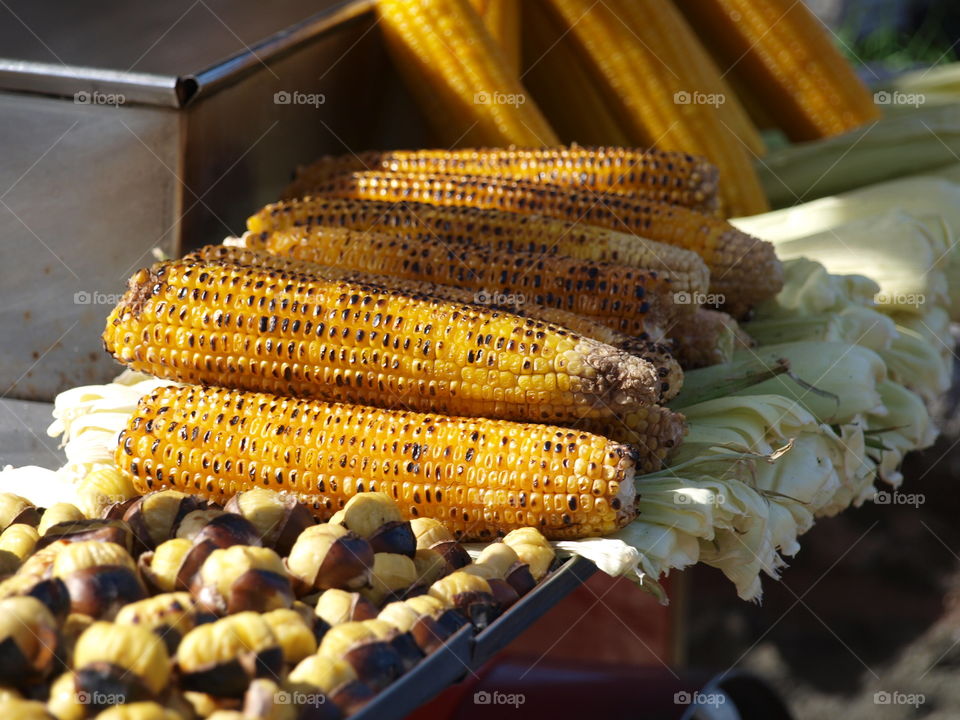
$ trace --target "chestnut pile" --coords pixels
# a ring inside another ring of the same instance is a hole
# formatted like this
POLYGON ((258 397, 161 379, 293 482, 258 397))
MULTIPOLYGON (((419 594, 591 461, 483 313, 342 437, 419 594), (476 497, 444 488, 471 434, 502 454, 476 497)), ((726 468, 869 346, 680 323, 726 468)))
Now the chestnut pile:
POLYGON ((318 525, 306 506, 292 496, 262 489, 238 493, 223 508, 175 490, 136 496, 126 479, 113 469, 93 472, 80 488, 80 507, 60 503, 42 511, 16 495, 0 492, 0 718, 139 720, 246 719, 304 720, 349 717, 467 623, 481 629, 535 585, 556 565, 553 549, 535 528, 519 529, 485 548, 475 562, 439 521, 423 518, 405 521, 391 498, 381 493, 358 493, 326 523, 318 525))

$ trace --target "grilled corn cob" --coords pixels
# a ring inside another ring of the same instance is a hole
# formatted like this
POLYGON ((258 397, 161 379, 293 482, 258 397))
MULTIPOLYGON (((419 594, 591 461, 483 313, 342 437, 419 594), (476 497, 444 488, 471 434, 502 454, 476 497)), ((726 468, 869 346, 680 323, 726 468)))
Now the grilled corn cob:
POLYGON ((838 50, 825 27, 803 3, 790 0, 676 0, 676 4, 723 68, 728 68, 746 91, 755 93, 760 103, 792 140, 803 141, 839 134, 877 119, 880 115, 868 90, 838 50))
POLYGON ((753 167, 750 153, 732 129, 725 125, 716 107, 723 99, 693 96, 695 78, 685 78, 668 68, 657 54, 657 32, 645 27, 632 28, 628 13, 619 10, 619 5, 591 0, 534 0, 542 3, 561 23, 610 106, 627 131, 632 144, 682 151, 705 156, 718 167, 724 182, 720 185, 721 212, 726 215, 745 215, 763 212, 768 206, 753 167), (640 36, 652 36, 653 47, 640 36))
MULTIPOLYGON (((278 256, 236 245, 210 245, 201 248, 187 256, 188 258, 301 273, 320 272, 327 278, 368 285, 377 285, 423 296, 429 296, 462 304, 476 304, 480 299, 476 292, 458 287, 329 267, 319 267, 314 263, 278 256)), ((521 316, 563 327, 581 336, 615 347, 655 365, 661 382, 660 400, 669 400, 681 390, 683 374, 680 365, 673 357, 671 346, 646 337, 627 335, 588 318, 565 310, 524 302, 522 306, 501 306, 490 302, 490 307, 511 311, 521 316)), ((253 247, 264 247, 261 237, 248 235, 242 242, 252 241, 253 247)), ((653 336, 661 337, 656 331, 653 336)))
POLYGON ((550 15, 543 12, 537 3, 523 2, 521 10, 521 21, 523 28, 523 81, 549 120, 563 143, 629 145, 629 137, 607 104, 592 78, 576 53, 576 49, 560 24, 550 15))
POLYGON ((507 65, 511 73, 519 76, 520 70, 520 49, 521 45, 520 30, 520 4, 513 0, 470 0, 471 4, 480 16, 484 26, 490 34, 503 55, 507 65))
POLYGON ((158 264, 135 274, 124 297, 108 318, 103 340, 108 351, 134 369, 185 382, 200 382, 352 402, 366 402, 461 414, 540 420, 601 416, 656 401, 662 390, 656 367, 622 351, 573 334, 564 329, 514 315, 369 285, 325 279, 321 274, 305 274, 187 259, 158 264))
POLYGON ((466 0, 376 0, 380 23, 389 50, 442 145, 471 144, 549 146, 559 144, 555 134, 521 83, 518 74, 509 67, 507 58, 483 25, 482 19, 466 0))
POLYGON ((140 492, 173 486, 221 502, 238 491, 258 486, 293 492, 322 518, 328 518, 359 491, 382 491, 395 499, 407 517, 433 517, 444 522, 460 539, 485 538, 523 526, 534 526, 553 539, 607 534, 626 523, 633 515, 634 449, 595 435, 550 426, 385 410, 197 386, 166 386, 143 398, 119 439, 115 461, 132 475, 140 492))
POLYGON ((631 412, 615 418, 579 420, 575 424, 575 428, 592 433, 599 434, 617 441, 633 445, 638 450, 638 459, 636 467, 638 474, 644 474, 660 470, 672 450, 679 446, 686 433, 686 425, 683 415, 664 407, 652 406, 635 413, 631 412))
MULTIPOLYGON (((344 175, 330 182, 322 191, 324 196, 387 201, 409 200, 444 206, 468 206, 542 215, 640 234, 646 238, 679 246, 697 252, 710 269, 710 292, 723 297, 725 310, 736 316, 745 314, 753 304, 776 294, 782 286, 782 270, 772 245, 738 231, 725 221, 681 207, 593 191, 581 191, 524 180, 500 180, 485 177, 383 172, 364 172, 344 175)), ((309 215, 312 207, 322 207, 324 199, 308 200, 300 208, 301 213, 309 215)))
POLYGON ((502 304, 513 298, 514 304, 522 305, 528 298, 536 304, 559 308, 583 315, 631 335, 647 333, 650 319, 658 328, 667 325, 678 316, 693 313, 694 306, 673 303, 674 290, 668 275, 626 266, 520 251, 479 248, 464 242, 449 242, 429 237, 406 238, 341 228, 314 227, 275 234, 268 239, 265 249, 273 254, 325 265, 475 289, 480 303, 502 296, 502 304))
MULTIPOLYGON (((651 240, 629 233, 577 222, 573 223, 554 218, 478 207, 443 205, 403 201, 391 202, 329 198, 307 198, 269 205, 247 220, 251 233, 244 237, 249 247, 264 249, 272 232, 300 227, 329 226, 393 234, 405 237, 426 236, 451 243, 465 242, 480 247, 546 254, 560 254, 583 259, 615 263, 657 271, 670 277, 674 292, 695 295, 706 293, 709 287, 709 270, 696 251, 704 248, 687 249, 675 245, 651 240)), ((690 234, 697 229, 691 224, 690 234)))
POLYGON ((563 186, 646 197, 658 201, 703 210, 716 209, 717 169, 704 159, 683 153, 620 147, 582 147, 574 145, 560 148, 478 148, 455 150, 402 150, 323 157, 310 165, 298 169, 297 177, 284 193, 285 198, 296 198, 315 193, 338 175, 363 171, 438 173, 485 176, 543 181, 563 186))

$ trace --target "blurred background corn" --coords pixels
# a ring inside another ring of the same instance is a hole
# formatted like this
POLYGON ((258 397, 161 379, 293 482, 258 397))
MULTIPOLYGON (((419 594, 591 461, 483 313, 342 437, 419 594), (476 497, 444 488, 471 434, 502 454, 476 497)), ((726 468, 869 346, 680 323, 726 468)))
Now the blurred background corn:
POLYGON ((548 146, 560 144, 557 137, 521 82, 515 68, 485 27, 480 16, 467 0, 377 0, 376 5, 382 31, 388 48, 409 89, 418 102, 439 143, 448 147, 458 145, 501 145, 548 146))
POLYGON ((880 114, 869 91, 840 52, 828 30, 804 3, 791 0, 674 0, 721 68, 736 77, 738 90, 754 97, 747 105, 762 107, 792 141, 806 141, 838 134, 878 119, 880 114))
MULTIPOLYGON (((723 309, 735 316, 742 316, 756 303, 775 295, 782 286, 782 269, 771 245, 739 231, 724 220, 681 207, 609 193, 579 190, 526 180, 500 180, 488 177, 370 171, 338 176, 319 192, 330 197, 392 201, 408 200, 437 205, 466 206, 548 216, 569 221, 597 225, 685 248, 699 254, 710 270, 710 292, 720 297, 723 309)), ((253 231, 266 226, 286 211, 281 207, 269 206, 247 225, 253 231)), ((307 198, 301 205, 288 211, 289 215, 310 216, 313 207, 322 206, 323 201, 307 198)))
POLYGON ((519 76, 520 70, 521 37, 520 30, 520 4, 515 0, 470 0, 471 4, 480 16, 485 27, 498 47, 502 52, 507 66, 511 72, 519 76))
POLYGON ((558 148, 476 148, 456 150, 404 150, 328 156, 298 170, 296 179, 284 192, 285 198, 296 198, 316 192, 338 175, 361 171, 382 171, 456 174, 545 181, 557 185, 634 195, 702 210, 715 210, 718 174, 716 168, 703 158, 684 153, 623 147, 584 147, 575 146, 558 148))
POLYGON ((135 273, 124 296, 109 317, 104 334, 105 349, 133 369, 184 382, 200 382, 349 402, 364 402, 461 414, 546 421, 608 415, 641 404, 653 404, 660 397, 662 380, 655 365, 564 329, 501 311, 455 303, 378 286, 325 279, 321 273, 309 274, 186 259, 159 264, 135 273))
POLYGON ((380 491, 395 499, 407 517, 431 517, 442 521, 460 539, 485 539, 523 526, 534 526, 549 538, 572 538, 609 534, 633 518, 634 449, 596 435, 551 426, 385 410, 197 386, 167 386, 143 398, 119 439, 116 461, 132 475, 139 492, 171 487, 223 502, 237 492, 257 486, 294 493, 321 518, 328 518, 358 492, 380 491))

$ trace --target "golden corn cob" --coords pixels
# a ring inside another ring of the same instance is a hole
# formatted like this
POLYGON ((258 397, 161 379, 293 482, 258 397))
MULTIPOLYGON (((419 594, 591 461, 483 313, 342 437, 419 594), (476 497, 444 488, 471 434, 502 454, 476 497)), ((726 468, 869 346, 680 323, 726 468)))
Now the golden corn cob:
POLYGON ((485 144, 546 146, 558 144, 558 139, 520 81, 518 74, 509 67, 507 59, 483 24, 482 20, 467 0, 377 0, 378 15, 386 43, 409 88, 420 104, 437 137, 444 146, 485 144))
MULTIPOLYGON (((346 282, 381 286, 421 296, 429 296, 462 304, 477 304, 478 297, 476 292, 459 287, 330 267, 319 268, 316 264, 290 258, 271 255, 258 249, 250 249, 240 244, 204 246, 186 257, 207 261, 214 261, 300 273, 319 272, 325 277, 346 282)), ((515 313, 520 316, 563 327, 578 335, 615 347, 653 364, 660 380, 660 401, 672 399, 682 388, 683 373, 679 363, 674 359, 671 345, 650 338, 627 335, 588 318, 565 310, 525 302, 520 306, 490 303, 490 307, 515 313)), ((263 244, 254 242, 253 247, 262 248, 263 244)), ((236 243, 244 243, 248 237, 236 243)))
POLYGON ((524 83, 554 128, 561 142, 600 145, 629 145, 629 137, 597 88, 595 82, 577 55, 576 50, 564 30, 549 13, 543 13, 537 2, 520 2, 523 31, 522 55, 524 83))
POLYGON ((720 186, 721 211, 725 216, 756 214, 769 207, 753 166, 750 153, 733 131, 724 125, 715 107, 717 101, 692 97, 688 81, 666 68, 654 49, 643 40, 643 36, 656 35, 650 28, 640 28, 640 34, 607 3, 590 0, 533 0, 540 2, 561 22, 620 122, 626 128, 632 144, 682 151, 705 156, 719 168, 723 181, 720 186))
POLYGON ((143 398, 119 439, 115 460, 132 475, 139 492, 171 487, 222 502, 239 491, 259 486, 294 493, 322 518, 327 519, 359 491, 382 491, 397 501, 406 517, 433 517, 445 523, 458 539, 482 539, 523 526, 535 526, 550 538, 572 538, 608 534, 633 518, 634 449, 595 435, 551 426, 386 410, 198 386, 167 386, 143 398))
MULTIPOLYGON (((469 206, 541 215, 635 233, 656 241, 672 244, 697 252, 710 270, 710 292, 722 297, 723 308, 735 316, 745 314, 754 303, 773 297, 782 287, 782 268, 771 244, 741 232, 723 220, 681 207, 594 191, 584 191, 525 180, 499 180, 487 177, 383 172, 364 172, 340 176, 329 183, 321 192, 323 196, 386 201, 407 200, 437 205, 469 206)), ((299 211, 309 215, 310 198, 299 211)))
POLYGON ((339 175, 364 171, 435 173, 488 176, 524 180, 538 180, 568 187, 641 196, 661 202, 710 211, 716 208, 717 170, 704 159, 683 153, 620 147, 583 147, 575 146, 548 149, 526 148, 479 148, 455 150, 403 150, 323 157, 310 165, 298 169, 297 177, 284 193, 285 198, 296 198, 315 193, 339 175))
POLYGON ((471 4, 480 16, 484 26, 490 34, 503 54, 508 68, 514 74, 520 76, 520 50, 521 46, 520 25, 520 4, 515 0, 470 0, 471 4))
MULTIPOLYGON (((305 198, 301 200, 269 205, 247 220, 251 233, 246 236, 252 247, 263 247, 272 233, 298 227, 328 226, 395 234, 404 237, 425 236, 452 243, 465 242, 477 246, 542 254, 561 254, 583 259, 614 263, 661 272, 670 278, 674 292, 698 297, 709 290, 709 270, 697 252, 632 234, 581 223, 572 223, 539 215, 522 214, 477 207, 435 205, 405 201, 387 202, 326 198, 305 198)), ((697 229, 691 225, 691 235, 697 229)))
POLYGON ((744 345, 744 340, 749 343, 749 339, 734 319, 725 312, 700 307, 693 316, 681 319, 671 327, 670 333, 676 344, 676 355, 682 366, 687 369, 694 369, 729 362, 736 350, 749 345, 744 345))
POLYGON ((527 298, 537 304, 564 309, 588 317, 631 335, 647 332, 651 321, 658 327, 668 324, 680 315, 693 313, 693 306, 674 304, 672 283, 668 275, 627 266, 602 263, 563 256, 476 247, 464 242, 448 242, 427 236, 410 239, 366 231, 318 226, 272 234, 265 249, 272 254, 337 267, 463 287, 475 290, 481 304, 487 304, 486 298, 504 297, 501 303, 523 304, 527 298))
POLYGON ((615 441, 630 444, 638 450, 638 458, 636 466, 638 475, 657 471, 661 469, 672 450, 679 446, 687 432, 684 416, 665 407, 657 406, 643 409, 637 412, 630 412, 616 418, 596 419, 585 419, 577 421, 574 426, 578 429, 605 436, 615 441))
POLYGON ((548 421, 607 415, 658 400, 661 381, 655 366, 615 348, 576 335, 562 328, 475 305, 462 305, 379 286, 324 278, 321 273, 308 274, 187 259, 162 263, 135 273, 125 294, 108 319, 104 335, 105 348, 126 365, 161 377, 342 401, 380 404, 461 414, 548 421))
POLYGON ((760 133, 720 70, 693 30, 671 0, 605 0, 609 8, 642 42, 662 63, 662 71, 674 76, 694 101, 694 93, 702 93, 701 97, 712 95, 719 101, 711 108, 720 124, 727 130, 733 132, 753 155, 761 155, 766 151, 760 133))
POLYGON ((880 118, 880 114, 869 91, 840 52, 824 25, 803 3, 790 0, 677 0, 677 5, 721 66, 735 76, 739 85, 755 95, 760 103, 793 141, 804 141, 839 134, 880 118))

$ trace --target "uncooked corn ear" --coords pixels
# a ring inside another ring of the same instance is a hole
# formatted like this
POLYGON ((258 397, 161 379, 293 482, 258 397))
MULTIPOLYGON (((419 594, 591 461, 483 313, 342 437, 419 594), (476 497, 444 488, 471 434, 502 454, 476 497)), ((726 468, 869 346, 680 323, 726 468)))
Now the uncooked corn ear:
POLYGON ((166 386, 143 398, 118 440, 116 462, 132 475, 139 492, 174 487, 221 503, 237 492, 259 486, 294 493, 321 518, 328 518, 358 492, 380 491, 395 499, 407 517, 431 517, 442 521, 460 539, 485 539, 524 526, 538 527, 548 538, 572 538, 609 534, 633 518, 635 452, 631 447, 585 432, 551 426, 387 410, 199 386, 166 386))

